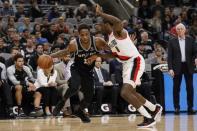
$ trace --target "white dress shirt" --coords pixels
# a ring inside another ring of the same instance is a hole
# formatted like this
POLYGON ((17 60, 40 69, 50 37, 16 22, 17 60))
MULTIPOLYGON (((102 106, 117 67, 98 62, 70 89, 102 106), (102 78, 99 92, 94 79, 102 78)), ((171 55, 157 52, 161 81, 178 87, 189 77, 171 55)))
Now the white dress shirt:
POLYGON ((48 87, 48 84, 51 83, 56 83, 57 72, 54 68, 54 73, 48 78, 44 73, 42 69, 38 69, 37 74, 37 79, 34 84, 36 88, 44 87, 48 87))
POLYGON ((100 68, 96 68, 95 66, 95 70, 98 76, 99 80, 99 82, 103 83, 104 81, 104 77, 103 79, 102 73, 100 68))
POLYGON ((182 38, 178 37, 180 49, 181 51, 181 62, 186 62, 186 58, 185 49, 185 38, 182 38))

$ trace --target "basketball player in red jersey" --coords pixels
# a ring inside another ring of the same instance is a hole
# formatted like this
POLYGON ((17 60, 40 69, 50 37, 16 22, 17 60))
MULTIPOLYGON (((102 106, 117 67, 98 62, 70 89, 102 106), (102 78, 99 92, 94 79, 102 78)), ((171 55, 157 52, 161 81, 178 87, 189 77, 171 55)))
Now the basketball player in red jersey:
POLYGON ((145 63, 144 59, 139 53, 129 36, 128 33, 123 27, 121 20, 111 15, 104 13, 99 5, 97 5, 96 8, 96 14, 99 16, 103 18, 103 23, 101 23, 103 33, 104 33, 108 34, 109 38, 109 40, 107 44, 110 48, 113 54, 117 59, 119 61, 123 64, 123 86, 121 90, 121 95, 127 102, 131 104, 137 109, 140 114, 144 116, 144 120, 142 123, 138 124, 138 127, 150 127, 156 124, 156 119, 161 115, 162 111, 162 107, 158 104, 155 105, 153 104, 138 93, 135 91, 136 86, 141 84, 140 79, 144 71, 145 67, 145 63), (151 112, 152 113, 148 113, 148 111, 143 107, 147 107, 151 112))

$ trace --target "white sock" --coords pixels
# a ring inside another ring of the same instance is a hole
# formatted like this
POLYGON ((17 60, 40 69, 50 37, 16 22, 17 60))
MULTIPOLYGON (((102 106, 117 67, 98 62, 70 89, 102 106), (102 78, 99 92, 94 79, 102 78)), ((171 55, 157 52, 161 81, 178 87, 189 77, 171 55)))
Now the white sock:
POLYGON ((139 113, 145 117, 149 118, 153 118, 151 116, 143 106, 141 106, 141 107, 137 109, 139 113))
POLYGON ((147 99, 144 105, 145 106, 151 111, 155 111, 156 105, 153 104, 149 101, 147 99))

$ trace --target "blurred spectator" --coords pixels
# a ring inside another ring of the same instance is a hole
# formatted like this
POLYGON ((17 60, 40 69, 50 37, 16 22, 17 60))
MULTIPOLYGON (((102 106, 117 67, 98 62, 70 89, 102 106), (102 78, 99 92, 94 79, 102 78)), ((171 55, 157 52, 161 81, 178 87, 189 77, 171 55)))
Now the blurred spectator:
POLYGON ((33 30, 33 27, 29 24, 32 24, 30 22, 30 18, 29 17, 25 17, 23 20, 23 24, 18 27, 18 29, 17 29, 19 33, 21 33, 26 29, 30 32, 34 31, 33 30))
POLYGON ((28 38, 29 40, 30 36, 31 38, 30 33, 28 29, 24 29, 21 35, 20 34, 21 37, 20 42, 24 47, 26 45, 27 41, 28 38))
POLYGON ((2 20, 4 19, 0 17, 0 37, 4 37, 6 35, 7 31, 8 30, 5 31, 4 29, 7 23, 2 20))
POLYGON ((28 63, 30 58, 35 52, 34 48, 35 50, 35 46, 31 38, 28 38, 27 41, 24 51, 24 55, 25 53, 24 57, 25 63, 28 63))
POLYGON ((149 40, 149 36, 148 33, 144 31, 144 32, 141 33, 141 39, 140 44, 143 45, 144 45, 146 51, 150 52, 150 54, 153 50, 153 42, 150 38, 149 40))
POLYGON ((35 33, 36 42, 39 44, 43 44, 49 41, 47 39, 42 37, 41 34, 42 33, 38 31, 36 32, 35 33))
POLYGON ((28 65, 29 64, 35 73, 37 70, 37 61, 39 57, 39 56, 43 54, 43 44, 38 44, 37 43, 36 47, 35 51, 36 50, 34 54, 30 57, 28 65))
POLYGON ((16 29, 12 28, 9 28, 7 31, 7 35, 6 35, 3 37, 4 41, 6 44, 8 46, 12 44, 12 41, 11 36, 12 36, 16 33, 16 29))
POLYGON ((22 43, 20 43, 20 35, 16 33, 17 34, 12 34, 11 37, 12 42, 10 46, 9 44, 9 48, 11 51, 12 47, 16 47, 20 49, 20 52, 23 56, 24 54, 24 50, 23 52, 24 46, 23 47, 22 43))
POLYGON ((43 17, 43 20, 41 26, 41 32, 45 32, 45 31, 49 30, 50 26, 50 25, 49 21, 47 17, 43 17))
POLYGON ((73 18, 74 16, 74 12, 72 8, 66 8, 65 12, 62 13, 62 17, 67 18, 73 18))
POLYGON ((73 12, 75 13, 75 18, 79 21, 82 19, 87 17, 88 16, 88 12, 86 4, 80 4, 78 8, 75 8, 77 9, 73 12))
POLYGON ((31 34, 36 35, 36 32, 41 32, 41 25, 38 23, 36 23, 33 28, 33 32, 32 30, 31 34))
POLYGON ((57 38, 59 34, 57 31, 57 25, 55 24, 51 24, 50 29, 46 31, 43 31, 42 33, 42 37, 46 38, 51 45, 57 38))
POLYGON ((165 16, 164 15, 164 8, 161 2, 161 0, 155 0, 155 3, 152 7, 152 14, 155 14, 157 12, 155 11, 160 11, 161 17, 165 16))
POLYGON ((167 59, 165 58, 164 53, 162 50, 162 48, 157 48, 153 53, 151 57, 150 56, 146 62, 148 64, 166 64, 167 63, 167 59))
POLYGON ((43 43, 43 53, 46 54, 51 54, 51 44, 46 41, 46 42, 43 43))
POLYGON ((138 9, 138 17, 142 18, 143 19, 147 19, 151 18, 151 10, 149 5, 148 4, 148 0, 142 0, 141 4, 138 9))
POLYGON ((122 22, 123 26, 123 28, 127 30, 127 31, 131 30, 131 26, 130 28, 129 23, 127 20, 123 20, 122 22))
POLYGON ((47 15, 49 21, 51 22, 52 19, 60 17, 60 12, 59 14, 58 8, 59 7, 55 6, 51 8, 47 15))
POLYGON ((140 34, 144 31, 143 26, 143 22, 141 20, 137 20, 136 24, 134 25, 134 29, 136 33, 137 40, 140 40, 141 38, 140 34))
POLYGON ((3 8, 0 9, 0 15, 4 17, 11 16, 15 16, 13 9, 8 0, 5 0, 3 4, 3 8))
POLYGON ((19 18, 23 17, 27 17, 27 14, 24 10, 24 5, 23 4, 19 4, 17 8, 17 12, 15 14, 16 21, 18 21, 19 18))
POLYGON ((174 22, 176 18, 173 12, 173 8, 167 7, 166 6, 164 13, 164 19, 165 17, 165 16, 169 16, 170 17, 170 21, 173 22, 174 22))
POLYGON ((162 21, 162 30, 165 34, 165 32, 170 30, 172 26, 172 22, 170 18, 171 17, 167 15, 163 18, 165 19, 162 21))
POLYGON ((189 33, 195 40, 197 44, 197 17, 195 17, 192 21, 192 23, 189 29, 189 33))
POLYGON ((38 5, 36 1, 32 1, 30 2, 31 6, 31 8, 30 6, 28 13, 30 17, 31 15, 32 20, 36 19, 34 18, 42 17, 43 15, 42 11, 38 5))
POLYGON ((15 17, 13 16, 9 16, 8 19, 7 25, 5 26, 3 26, 3 31, 6 32, 9 30, 7 29, 14 28, 15 29, 16 28, 15 23, 15 17))
POLYGON ((36 86, 36 94, 40 94, 39 95, 35 95, 38 97, 35 97, 34 104, 35 109, 39 107, 40 105, 40 96, 42 97, 43 101, 43 108, 44 106, 46 116, 51 116, 51 112, 52 113, 54 108, 57 103, 58 94, 57 91, 56 87, 57 87, 56 79, 57 77, 57 71, 55 70, 53 64, 52 67, 51 67, 47 69, 38 69, 37 74, 37 79, 34 85, 36 86), (52 110, 50 112, 50 107, 51 109, 52 110))
MULTIPOLYGON (((70 68, 73 62, 68 54, 68 56, 67 56, 66 56, 62 58, 62 62, 59 63, 55 65, 55 69, 57 70, 57 77, 56 81, 58 85, 58 88, 57 89, 62 99, 64 95, 69 87, 69 80, 71 76, 70 68)), ((68 99, 65 103, 65 105, 63 109, 63 116, 71 115, 72 113, 70 102, 70 99, 68 99)))
POLYGON ((11 50, 10 54, 11 52, 11 57, 7 60, 5 62, 6 67, 8 67, 14 64, 14 59, 15 55, 20 53, 20 49, 17 47, 13 47, 12 46, 11 50))
MULTIPOLYGON (((54 42, 53 46, 59 46, 61 50, 62 49, 65 49, 68 43, 66 42, 68 41, 63 40, 65 39, 59 36, 55 42, 54 42)), ((53 47, 52 46, 52 48, 53 48, 53 47)))
POLYGON ((69 28, 65 22, 64 17, 59 17, 57 23, 57 31, 59 34, 64 33, 68 34, 69 32, 69 28))
POLYGON ((72 36, 77 37, 79 36, 79 33, 77 29, 74 29, 72 35, 72 36))
POLYGON ((110 80, 110 76, 109 72, 101 67, 102 61, 103 60, 99 57, 97 57, 95 62, 94 75, 95 89, 97 100, 97 107, 98 113, 101 113, 101 106, 104 99, 104 98, 110 94, 111 94, 111 98, 109 99, 111 104, 112 104, 112 113, 116 113, 117 104, 118 88, 118 87, 113 85, 112 81, 110 80), (108 91, 108 95, 106 94, 108 91))
POLYGON ((154 29, 154 31, 157 31, 155 32, 160 33, 162 30, 162 25, 161 14, 160 10, 156 10, 155 13, 154 15, 153 13, 153 17, 150 21, 151 24, 154 29))
POLYGON ((184 23, 187 27, 189 24, 189 20, 187 15, 187 11, 182 11, 181 14, 180 13, 182 23, 184 23))
POLYGON ((140 44, 137 46, 139 53, 145 58, 143 59, 147 59, 149 55, 151 52, 147 50, 146 49, 146 45, 140 44))
POLYGON ((1 37, 0 39, 0 53, 9 53, 9 51, 5 43, 1 37))

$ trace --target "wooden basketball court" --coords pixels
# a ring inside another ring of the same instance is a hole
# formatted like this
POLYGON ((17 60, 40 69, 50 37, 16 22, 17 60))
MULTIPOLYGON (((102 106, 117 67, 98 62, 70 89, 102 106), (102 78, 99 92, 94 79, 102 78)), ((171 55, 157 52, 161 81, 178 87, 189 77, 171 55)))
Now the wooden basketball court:
POLYGON ((155 127, 151 128, 143 129, 137 129, 136 124, 141 122, 143 117, 134 115, 118 116, 110 116, 106 115, 99 117, 91 117, 92 122, 90 123, 83 123, 77 118, 50 118, 42 119, 44 118, 34 119, 26 119, 4 120, 0 120, 0 131, 197 131, 197 115, 193 115, 181 114, 179 115, 167 114, 164 116, 162 116, 160 122, 157 123, 155 127))

